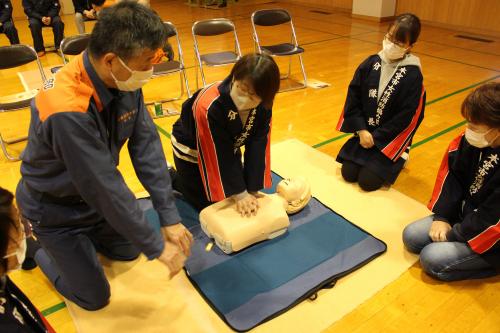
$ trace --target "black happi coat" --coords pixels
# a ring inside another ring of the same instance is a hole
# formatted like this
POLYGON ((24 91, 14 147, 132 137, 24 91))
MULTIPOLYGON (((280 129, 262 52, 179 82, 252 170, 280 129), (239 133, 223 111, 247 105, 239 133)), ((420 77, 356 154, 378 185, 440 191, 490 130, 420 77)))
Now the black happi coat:
POLYGON ((244 126, 230 95, 231 78, 227 77, 223 82, 213 84, 197 92, 183 104, 181 116, 173 126, 172 141, 174 154, 179 158, 185 161, 198 164, 207 199, 211 202, 220 201, 232 195, 240 193, 246 190, 252 192, 272 186, 270 160, 270 140, 272 111, 261 104, 250 112, 244 126), (241 146, 245 146, 244 163, 242 161, 241 146))
POLYGON ((348 140, 341 149, 336 160, 342 163, 345 159, 365 166, 389 183, 394 183, 406 160, 413 137, 424 116, 426 94, 423 84, 423 78, 419 67, 415 65, 405 65, 404 62, 397 68, 378 101, 377 97, 381 72, 382 60, 379 55, 372 55, 359 66, 348 88, 348 92, 343 111, 337 126, 337 130, 348 133, 355 133, 360 130, 367 130, 372 134, 374 141, 374 147, 366 149, 361 146, 357 134, 348 140))
POLYGON ((448 149, 443 158, 438 174, 432 197, 428 206, 435 214, 434 219, 448 221, 453 227, 446 237, 450 241, 457 241, 467 243, 473 251, 479 254, 494 266, 500 269, 500 147, 493 148, 489 147, 479 149, 469 144, 462 133, 451 142, 448 149))

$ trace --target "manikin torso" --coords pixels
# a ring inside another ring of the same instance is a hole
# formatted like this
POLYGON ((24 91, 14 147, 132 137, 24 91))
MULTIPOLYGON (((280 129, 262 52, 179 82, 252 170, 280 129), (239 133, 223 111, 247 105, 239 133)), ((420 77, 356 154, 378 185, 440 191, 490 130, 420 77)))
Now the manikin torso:
POLYGON ((234 201, 229 198, 214 204, 204 209, 200 213, 200 223, 203 230, 209 237, 214 238, 215 242, 220 249, 228 254, 245 248, 251 245, 264 240, 274 238, 281 235, 286 232, 290 223, 287 213, 294 213, 303 208, 308 202, 310 198, 310 188, 308 183, 302 178, 296 178, 292 179, 286 179, 280 182, 277 187, 277 193, 267 195, 260 192, 257 198, 259 204, 259 208, 255 216, 242 216, 236 211, 234 201))

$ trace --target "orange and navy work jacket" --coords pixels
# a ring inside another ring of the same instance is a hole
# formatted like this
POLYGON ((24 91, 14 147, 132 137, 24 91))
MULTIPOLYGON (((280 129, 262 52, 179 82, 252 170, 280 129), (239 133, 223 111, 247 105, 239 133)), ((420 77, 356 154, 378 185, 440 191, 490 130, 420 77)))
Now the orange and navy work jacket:
POLYGON ((448 221, 453 227, 447 236, 448 240, 466 242, 474 252, 480 254, 495 266, 500 268, 500 147, 488 147, 480 149, 469 144, 462 133, 451 142, 443 158, 436 181, 432 197, 427 207, 435 213, 434 220, 448 221))
POLYGON ((173 197, 171 183, 160 139, 155 126, 144 104, 142 91, 124 92, 107 88, 91 64, 88 54, 84 52, 61 69, 54 78, 48 81, 32 103, 31 110, 31 120, 27 146, 22 155, 21 173, 22 178, 18 187, 18 203, 24 216, 33 221, 39 221, 40 226, 61 227, 101 222, 103 218, 116 230, 131 241, 151 259, 159 256, 163 250, 164 244, 162 238, 147 221, 134 195, 127 186, 118 168, 120 150, 126 142, 129 153, 138 178, 150 194, 162 226, 178 223, 180 219, 173 197), (47 216, 42 200, 34 200, 34 193, 42 193, 53 198, 80 197, 91 208, 88 215, 98 214, 101 219, 74 221, 69 218, 57 220, 56 216, 47 216))
POLYGON ((188 162, 197 163, 208 200, 212 202, 220 201, 230 196, 245 191, 254 192, 271 186, 270 149, 270 141, 272 110, 268 109, 261 105, 250 111, 244 125, 236 107, 230 96, 231 77, 227 77, 224 81, 213 84, 197 92, 183 104, 181 116, 173 127, 172 143, 175 156, 188 162), (245 146, 243 162, 242 161, 241 146, 245 146))

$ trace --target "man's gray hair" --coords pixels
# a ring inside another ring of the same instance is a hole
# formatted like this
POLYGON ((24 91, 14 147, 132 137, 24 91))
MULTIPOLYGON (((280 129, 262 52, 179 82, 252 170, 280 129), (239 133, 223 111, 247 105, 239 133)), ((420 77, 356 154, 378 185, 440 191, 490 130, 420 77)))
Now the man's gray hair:
POLYGON ((104 9, 100 12, 98 20, 92 32, 88 48, 90 53, 93 57, 98 58, 109 52, 117 54, 121 58, 125 60, 138 55, 146 48, 153 50, 163 47, 167 38, 166 30, 160 17, 152 10, 134 1, 123 1, 104 9))

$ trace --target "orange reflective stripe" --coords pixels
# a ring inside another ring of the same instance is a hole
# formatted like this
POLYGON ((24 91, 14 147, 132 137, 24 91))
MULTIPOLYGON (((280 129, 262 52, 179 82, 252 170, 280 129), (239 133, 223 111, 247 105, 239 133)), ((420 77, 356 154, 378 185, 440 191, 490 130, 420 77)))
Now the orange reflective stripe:
POLYGON ((35 105, 38 110, 40 119, 42 122, 52 115, 61 112, 79 112, 83 113, 87 112, 90 102, 91 97, 93 97, 100 112, 102 109, 102 104, 98 95, 84 67, 82 54, 75 58, 58 72, 52 80, 47 82, 35 99, 35 105))

